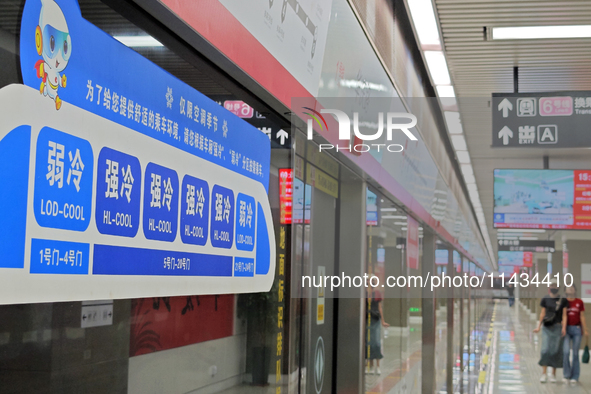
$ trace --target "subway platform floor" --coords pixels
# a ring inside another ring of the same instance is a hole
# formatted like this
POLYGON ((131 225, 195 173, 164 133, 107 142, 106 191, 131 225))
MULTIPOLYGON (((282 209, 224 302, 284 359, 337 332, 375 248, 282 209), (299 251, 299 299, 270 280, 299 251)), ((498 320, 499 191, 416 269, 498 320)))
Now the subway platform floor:
POLYGON ((562 369, 558 369, 556 375, 557 383, 540 383, 541 368, 538 364, 541 344, 541 334, 534 334, 533 330, 537 323, 526 308, 518 301, 511 309, 505 300, 501 300, 496 303, 494 318, 491 323, 492 333, 490 356, 491 362, 488 369, 486 382, 481 392, 489 394, 524 393, 569 393, 576 394, 591 393, 591 364, 581 364, 581 373, 580 382, 575 386, 562 382, 562 369))
POLYGON ((365 386, 366 394, 379 394, 395 392, 409 393, 420 392, 421 344, 422 339, 421 323, 411 322, 408 328, 402 329, 394 327, 388 328, 389 335, 382 337, 382 352, 384 357, 380 362, 380 366, 381 374, 376 374, 374 370, 366 371, 365 378, 365 386))
MULTIPOLYGON (((591 394, 591 364, 581 364, 580 382, 575 386, 562 382, 562 368, 557 370, 557 383, 540 383, 541 368, 538 364, 541 342, 541 334, 533 334, 537 322, 519 301, 511 309, 505 300, 499 300, 491 305, 492 312, 485 313, 471 332, 471 339, 478 350, 475 360, 470 360, 471 368, 459 376, 454 372, 454 391, 473 394, 512 394, 516 393, 531 394, 537 393, 548 394, 560 393, 579 394, 591 394), (488 363, 483 372, 479 366, 487 353, 488 363), (488 338, 490 333, 490 348, 484 345, 488 338), (463 391, 459 387, 458 380, 463 380, 463 391)), ((421 323, 411 323, 408 332, 400 333, 390 330, 390 334, 383 339, 383 350, 384 358, 381 363, 381 374, 365 374, 365 394, 381 394, 420 393, 421 335, 421 323)), ((226 394, 244 393, 263 394, 276 393, 276 386, 258 387, 240 385, 222 392, 226 394)), ((445 356, 445 330, 439 331, 436 356, 445 356)), ((444 371, 438 370, 435 380, 444 382, 444 371)), ((448 392, 443 384, 438 393, 448 392)), ((438 320, 445 321, 445 316, 438 316, 438 320)), ((283 387, 282 392, 287 393, 287 387, 283 387)), ((443 365, 444 359, 435 364, 443 365)))

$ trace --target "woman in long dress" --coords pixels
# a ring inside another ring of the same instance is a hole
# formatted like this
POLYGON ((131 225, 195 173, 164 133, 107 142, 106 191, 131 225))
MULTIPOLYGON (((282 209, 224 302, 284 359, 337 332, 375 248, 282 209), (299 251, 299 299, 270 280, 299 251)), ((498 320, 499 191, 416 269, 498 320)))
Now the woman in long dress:
POLYGON ((538 325, 534 332, 535 333, 542 331, 542 336, 541 357, 539 363, 542 368, 542 374, 540 378, 541 383, 551 382, 556 384, 556 368, 563 368, 563 339, 562 341, 563 324, 566 325, 566 316, 568 304, 567 300, 559 295, 559 291, 556 280, 552 280, 549 286, 549 294, 543 297, 540 304, 542 308, 539 319, 538 325), (547 376, 547 367, 553 367, 552 375, 547 376))
POLYGON ((380 361, 383 357, 381 349, 381 327, 389 327, 389 324, 383 320, 382 295, 375 287, 371 291, 371 297, 368 308, 369 322, 369 328, 367 331, 367 355, 368 360, 367 373, 371 374, 375 373, 379 375, 381 374, 380 365, 380 361), (376 366, 374 370, 374 360, 376 360, 376 366))

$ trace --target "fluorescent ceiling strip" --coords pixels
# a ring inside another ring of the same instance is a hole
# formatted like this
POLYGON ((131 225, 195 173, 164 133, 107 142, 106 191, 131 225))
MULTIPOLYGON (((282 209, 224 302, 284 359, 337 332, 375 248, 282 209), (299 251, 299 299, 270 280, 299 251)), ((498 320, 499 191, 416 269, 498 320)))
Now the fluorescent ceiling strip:
POLYGON ((441 104, 445 107, 452 107, 457 106, 457 101, 455 97, 455 92, 453 86, 447 85, 436 85, 437 94, 440 98, 441 104))
POLYGON ((445 111, 444 114, 447 126, 450 134, 462 134, 463 130, 462 125, 460 120, 460 116, 459 112, 451 111, 445 111))
POLYGON ((433 7, 431 0, 408 0, 411 15, 421 46, 425 46, 440 45, 440 40, 438 27, 433 7))
POLYGON ((451 137, 451 141, 453 146, 456 151, 467 151, 467 145, 464 136, 460 134, 461 135, 452 135, 451 137))
POLYGON ((440 98, 455 98, 455 91, 453 86, 449 85, 439 85, 435 87, 440 98))
POLYGON ((164 45, 151 36, 146 35, 144 36, 114 36, 114 38, 125 45, 129 47, 161 47, 164 45))
POLYGON ((467 175, 474 175, 473 168, 470 164, 465 164, 461 165, 462 174, 467 175))
POLYGON ((546 39, 569 38, 591 38, 591 25, 565 25, 561 26, 532 26, 510 27, 492 27, 492 36, 493 40, 526 39, 546 39))
POLYGON ((465 182, 468 184, 472 183, 476 183, 475 176, 473 175, 464 175, 465 182))
POLYGON ((445 57, 442 51, 424 51, 425 57, 428 67, 430 73, 433 79, 434 85, 451 85, 451 80, 446 61, 445 57))
POLYGON ((457 151, 456 153, 459 163, 464 164, 469 164, 470 162, 470 157, 468 151, 457 151))
MULTIPOLYGON (((441 42, 434 8, 431 0, 407 0, 411 17, 431 76, 441 103, 442 107, 458 107, 454 88, 451 83, 451 79, 445 55, 441 50, 441 42)), ((461 136, 463 132, 459 111, 445 111, 444 116, 449 132, 452 136, 452 143, 456 151, 457 158, 462 167, 466 184, 473 185, 474 189, 469 192, 471 202, 475 208, 482 207, 477 189, 475 184, 475 180, 465 139, 461 136)), ((482 208, 476 212, 476 218, 492 263, 495 259, 482 208)))

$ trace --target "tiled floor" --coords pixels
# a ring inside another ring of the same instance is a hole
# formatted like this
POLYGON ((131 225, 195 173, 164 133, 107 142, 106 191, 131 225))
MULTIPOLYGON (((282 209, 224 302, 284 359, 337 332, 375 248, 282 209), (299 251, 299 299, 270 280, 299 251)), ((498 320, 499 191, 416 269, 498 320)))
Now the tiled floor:
MULTIPOLYGON (((517 393, 530 394, 538 393, 547 394, 561 393, 576 394, 591 394, 591 365, 581 364, 581 381, 576 387, 562 383, 562 368, 557 371, 558 383, 539 383, 541 369, 538 365, 541 337, 532 332, 536 324, 524 308, 517 304, 510 309, 505 299, 496 303, 490 313, 485 313, 471 332, 471 339, 478 349, 475 359, 471 361, 471 371, 463 373, 464 393, 501 394, 517 393), (482 359, 486 359, 484 374, 479 365, 483 366, 482 359), (484 345, 490 341, 490 346, 484 345)), ((420 363, 421 337, 420 324, 413 324, 409 333, 405 335, 397 335, 391 334, 383 340, 384 358, 381 363, 381 375, 366 374, 366 393, 391 393, 395 392, 416 393, 420 392, 420 363)), ((224 392, 224 394, 244 393, 259 394, 267 394, 275 392, 274 388, 238 386, 224 392)), ((456 383, 462 379, 458 376, 453 376, 456 383)))
POLYGON ((541 341, 541 334, 533 334, 536 323, 526 312, 526 310, 517 304, 510 309, 505 301, 497 302, 496 314, 492 327, 491 361, 488 373, 490 377, 486 381, 483 392, 488 394, 523 393, 570 393, 574 394, 585 393, 591 393, 591 379, 584 379, 590 375, 591 369, 589 365, 581 364, 581 382, 576 386, 572 386, 562 383, 562 369, 557 369, 557 383, 540 383, 541 368, 538 364, 541 341))
MULTIPOLYGON (((244 384, 242 385, 236 386, 219 393, 222 394, 276 394, 276 387, 274 386, 261 387, 244 384)), ((285 388, 281 392, 287 392, 285 388)))
MULTIPOLYGON (((409 394, 422 392, 420 383, 421 377, 420 365, 421 351, 421 323, 411 324, 409 336, 391 335, 383 340, 383 349, 384 358, 381 362, 382 375, 366 374, 366 394, 394 394, 405 393, 409 394)), ((473 393, 477 390, 480 365, 480 354, 485 346, 492 311, 486 311, 478 320, 477 325, 472 327, 470 338, 473 353, 470 358, 470 369, 466 368, 463 373, 458 369, 454 369, 454 385, 457 393, 459 390, 459 383, 464 380, 464 393, 473 393)), ((446 342, 447 337, 446 322, 447 317, 445 308, 437 310, 436 345, 436 351, 432 356, 436 357, 436 376, 431 377, 436 379, 436 386, 439 393, 446 393, 445 380, 446 342)), ((467 345, 468 338, 467 334, 463 343, 467 345)), ((465 355, 466 364, 469 356, 465 355)), ((458 324, 459 314, 455 323, 458 324)))
POLYGON ((420 368, 421 346, 421 323, 411 323, 407 331, 403 335, 402 332, 395 334, 394 329, 390 329, 390 334, 382 340, 384 357, 380 362, 381 375, 370 373, 365 375, 365 381, 366 393, 389 393, 396 387, 403 387, 409 393, 420 391, 420 368))

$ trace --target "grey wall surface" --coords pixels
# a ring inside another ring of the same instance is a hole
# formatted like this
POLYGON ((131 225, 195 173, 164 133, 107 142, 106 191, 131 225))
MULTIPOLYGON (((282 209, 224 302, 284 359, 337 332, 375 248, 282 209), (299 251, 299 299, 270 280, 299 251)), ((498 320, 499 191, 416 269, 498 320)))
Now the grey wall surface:
MULTIPOLYGON (((436 309, 434 293, 428 288, 423 288, 422 291, 422 355, 422 393, 427 393, 431 394, 435 392, 436 379, 435 360, 435 351, 436 309)), ((423 252, 421 261, 422 275, 425 279, 429 275, 433 275, 435 264, 436 237, 432 234, 426 233, 423 238, 423 252)))
MULTIPOLYGON (((351 287, 339 289, 338 311, 337 351, 336 392, 346 394, 360 393, 364 392, 363 370, 365 357, 364 352, 365 346, 364 337, 365 323, 364 312, 365 308, 364 289, 351 287)), ((364 246, 366 237, 365 214, 365 197, 366 187, 364 182, 358 181, 341 182, 340 214, 339 271, 349 276, 363 275, 365 271, 365 261, 364 246)))
POLYGON ((127 393, 130 326, 130 300, 115 300, 113 308, 113 324, 108 326, 85 328, 81 328, 81 302, 42 304, 12 305, 0 307, 0 334, 3 340, 0 344, 0 393, 5 394, 28 394, 32 393, 53 394, 104 393, 107 387, 110 393, 127 393))
MULTIPOLYGON (((316 308, 318 300, 314 297, 310 304, 312 309, 309 322, 310 338, 308 345, 309 351, 307 382, 308 392, 317 392, 321 394, 332 393, 332 382, 333 326, 333 307, 334 299, 325 297, 324 312, 324 324, 318 324, 316 317, 317 312, 316 308), (317 355, 317 349, 322 341, 324 347, 323 374, 322 384, 319 391, 315 380, 316 368, 319 362, 317 355)), ((333 275, 335 270, 335 241, 336 199, 320 190, 312 188, 311 235, 310 239, 311 245, 311 275, 318 275, 318 266, 325 266, 325 275, 333 275)))

